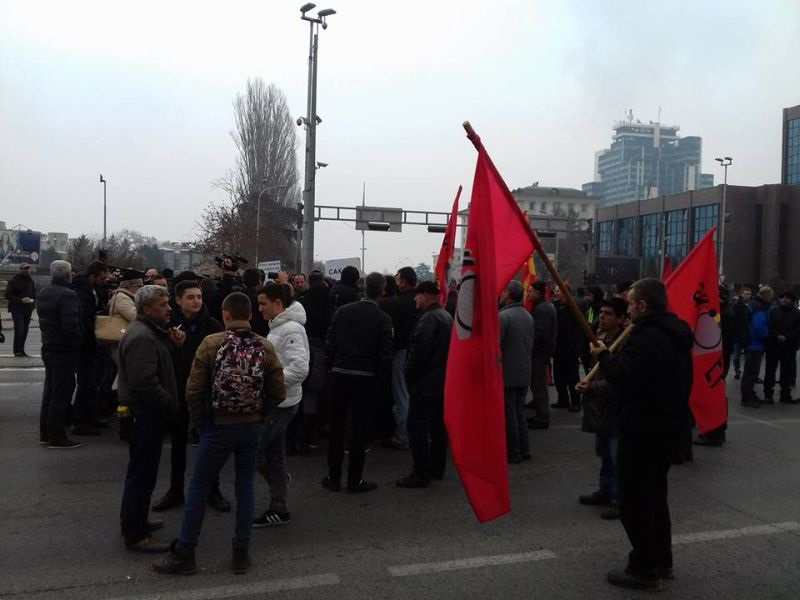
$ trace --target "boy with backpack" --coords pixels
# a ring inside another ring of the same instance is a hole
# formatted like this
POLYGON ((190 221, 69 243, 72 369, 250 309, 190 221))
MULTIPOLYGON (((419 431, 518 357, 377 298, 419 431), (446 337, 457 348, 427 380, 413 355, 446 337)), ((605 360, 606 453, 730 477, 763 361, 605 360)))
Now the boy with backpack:
POLYGON ((190 575, 196 573, 195 553, 206 508, 206 499, 229 455, 235 454, 236 527, 233 542, 233 569, 236 574, 245 574, 251 565, 248 550, 255 507, 254 478, 261 425, 265 406, 278 405, 286 396, 282 367, 271 343, 251 331, 249 322, 251 315, 251 301, 244 293, 234 292, 227 296, 222 303, 222 315, 226 331, 210 335, 203 340, 196 353, 186 390, 186 398, 191 422, 199 432, 200 440, 193 477, 188 490, 180 535, 170 546, 170 553, 163 562, 152 566, 158 573, 190 575))

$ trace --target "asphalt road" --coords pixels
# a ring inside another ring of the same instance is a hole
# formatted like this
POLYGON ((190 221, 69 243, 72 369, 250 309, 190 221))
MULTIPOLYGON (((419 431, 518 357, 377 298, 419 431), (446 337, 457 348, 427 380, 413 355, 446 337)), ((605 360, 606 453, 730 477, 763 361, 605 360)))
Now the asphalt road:
MULTIPOLYGON (((393 482, 410 471, 409 453, 375 448, 367 457, 367 476, 381 485, 377 491, 362 496, 327 492, 318 483, 326 469, 324 455, 288 458, 293 480, 290 492, 291 524, 254 531, 251 551, 256 565, 245 577, 231 574, 229 566, 233 516, 208 512, 197 556, 200 572, 194 577, 164 577, 150 570, 151 557, 126 552, 119 534, 118 515, 127 450, 111 430, 98 438, 83 438, 84 448, 54 452, 38 445, 38 414, 43 374, 39 369, 4 368, 0 376, 0 598, 163 598, 167 599, 234 598, 634 598, 641 594, 610 587, 603 578, 609 569, 624 566, 629 547, 620 523, 600 520, 598 510, 577 504, 577 496, 596 488, 598 466, 592 436, 579 432, 579 416, 555 410, 551 430, 532 432, 534 460, 510 469, 513 513, 482 526, 474 518, 452 467, 442 482, 427 490, 401 490, 393 482)), ((738 405, 737 383, 730 377, 731 419, 728 442, 724 448, 696 448, 694 463, 673 467, 670 475, 676 577, 660 595, 665 598, 794 599, 800 597, 800 487, 797 463, 800 446, 800 407, 781 405, 743 411, 738 405)), ((166 512, 164 537, 175 537, 180 524, 180 510, 166 512)), ((156 497, 168 487, 168 455, 165 451, 156 497)), ((233 498, 232 467, 227 464, 222 475, 222 489, 233 498)), ((258 509, 266 508, 267 486, 257 482, 258 509)))

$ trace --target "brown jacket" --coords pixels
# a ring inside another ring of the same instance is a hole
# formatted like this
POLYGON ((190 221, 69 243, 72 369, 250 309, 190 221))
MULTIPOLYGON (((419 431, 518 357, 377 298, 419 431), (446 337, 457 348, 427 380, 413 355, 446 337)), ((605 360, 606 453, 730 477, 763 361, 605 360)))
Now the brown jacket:
MULTIPOLYGON (((263 410, 253 414, 242 416, 220 415, 208 415, 211 408, 211 389, 216 355, 225 337, 225 332, 218 332, 205 337, 196 352, 186 387, 186 400, 191 421, 194 426, 199 426, 211 416, 215 424, 228 424, 259 421, 262 419, 263 410)), ((286 391, 283 376, 283 369, 272 344, 267 339, 258 336, 266 350, 266 360, 265 371, 266 377, 263 397, 268 403, 276 406, 285 399, 286 391)), ((227 328, 233 330, 251 329, 248 321, 232 321, 227 328)))

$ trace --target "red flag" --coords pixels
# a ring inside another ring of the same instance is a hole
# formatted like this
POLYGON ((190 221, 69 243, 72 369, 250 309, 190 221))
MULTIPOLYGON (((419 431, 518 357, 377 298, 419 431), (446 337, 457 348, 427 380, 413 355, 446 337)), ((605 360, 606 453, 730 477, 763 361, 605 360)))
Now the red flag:
POLYGON ((459 200, 462 190, 462 186, 459 186, 453 204, 450 217, 448 221, 443 240, 435 268, 434 273, 440 289, 440 302, 443 307, 447 302, 448 288, 452 266, 452 259, 454 252, 458 213, 459 200))
POLYGON ((670 277, 673 271, 673 269, 669 255, 665 255, 662 268, 662 273, 661 278, 662 282, 666 282, 670 277))
POLYGON ((498 299, 501 290, 519 269, 524 260, 531 255, 536 237, 479 141, 473 139, 479 152, 473 184, 460 290, 448 359, 445 389, 445 421, 455 463, 468 498, 479 521, 486 522, 510 511, 507 469, 502 368, 499 344, 498 299))
POLYGON ((720 324, 720 305, 714 235, 716 228, 711 228, 673 272, 665 284, 669 300, 670 309, 679 317, 687 322, 693 331, 695 343, 692 351, 694 378, 690 401, 690 406, 700 432, 707 432, 721 426, 727 419, 727 407, 723 375, 722 338, 720 324))
POLYGON ((532 255, 523 265, 522 270, 523 274, 524 308, 529 312, 532 310, 533 306, 532 300, 527 292, 529 288, 537 279, 535 264, 532 255))

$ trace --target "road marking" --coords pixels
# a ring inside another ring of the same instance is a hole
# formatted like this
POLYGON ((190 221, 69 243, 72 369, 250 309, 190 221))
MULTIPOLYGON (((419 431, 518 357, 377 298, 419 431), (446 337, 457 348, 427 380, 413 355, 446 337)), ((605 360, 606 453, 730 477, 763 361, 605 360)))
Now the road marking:
POLYGON ((44 382, 38 381, 40 382, 0 382, 0 386, 23 386, 40 385, 44 385, 44 382))
POLYGON ((119 597, 115 600, 213 600, 246 596, 251 596, 280 591, 303 589, 340 584, 341 580, 334 572, 318 575, 258 582, 238 585, 230 585, 207 588, 186 590, 171 592, 160 592, 156 594, 148 595, 119 597))
POLYGON ((42 366, 33 366, 29 367, 0 367, 0 372, 17 371, 27 371, 25 372, 34 371, 43 371, 46 369, 42 366))
POLYGON ((672 537, 673 545, 688 544, 693 543, 737 538, 764 535, 768 535, 800 530, 800 523, 792 521, 788 522, 776 523, 758 526, 753 526, 734 529, 710 531, 676 535, 672 537))
POLYGON ((759 419, 740 413, 737 415, 746 419, 753 422, 761 424, 778 429, 783 430, 785 429, 779 425, 777 425, 772 422, 759 419))
POLYGON ((553 559, 558 556, 550 550, 541 550, 532 552, 496 555, 445 561, 404 565, 388 568, 390 574, 395 577, 402 577, 430 573, 477 568, 500 565, 521 563, 542 560, 553 559))

